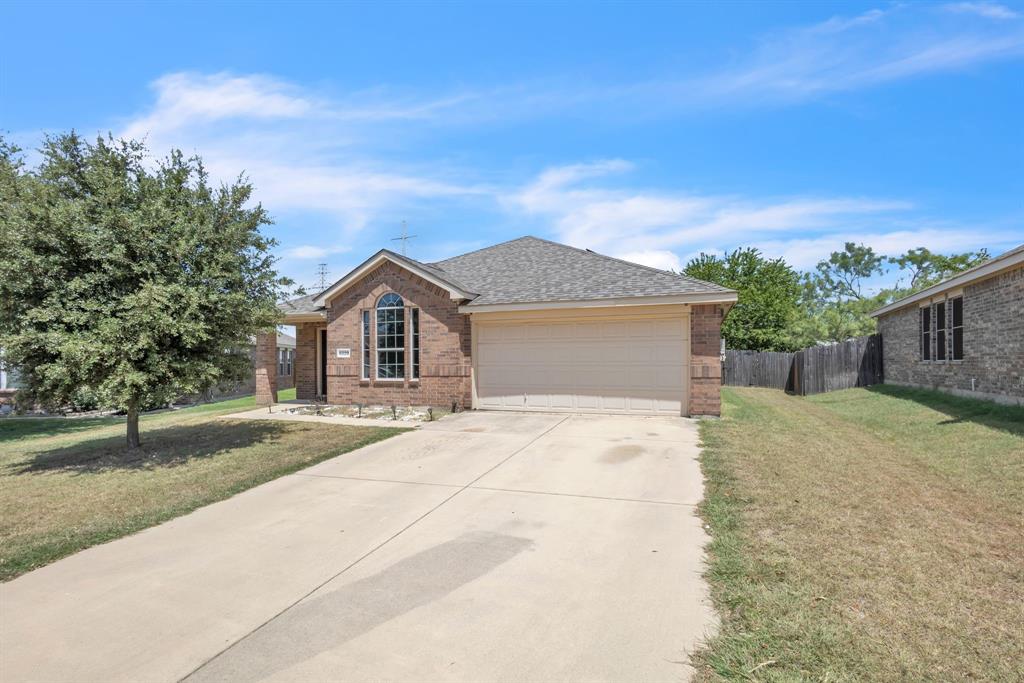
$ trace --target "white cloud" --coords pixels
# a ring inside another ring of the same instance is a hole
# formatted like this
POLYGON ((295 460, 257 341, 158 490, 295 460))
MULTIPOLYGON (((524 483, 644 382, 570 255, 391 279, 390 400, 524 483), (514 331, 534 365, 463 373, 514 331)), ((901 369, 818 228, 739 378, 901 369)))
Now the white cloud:
POLYGON ((976 14, 989 19, 1003 20, 1014 19, 1021 17, 1019 13, 1004 5, 992 2, 957 2, 944 5, 944 9, 951 12, 960 13, 976 14))
POLYGON ((616 256, 624 260, 664 270, 672 270, 677 272, 682 270, 682 264, 678 255, 668 250, 648 250, 616 254, 616 256))
MULTIPOLYGON (((835 17, 819 24, 787 31, 766 39, 749 59, 735 67, 698 79, 686 89, 710 103, 743 100, 754 102, 780 102, 806 99, 822 94, 868 87, 930 73, 957 70, 990 61, 1021 57, 1024 53, 1024 31, 1015 26, 1005 27, 961 21, 943 21, 928 14, 928 7, 896 5, 887 10, 873 10, 852 18, 835 17)), ((1002 6, 986 3, 960 3, 962 10, 989 17, 1011 18, 1002 6)))
MULTIPOLYGON (((596 184, 605 176, 632 168, 621 159, 547 169, 533 182, 506 198, 507 208, 546 219, 558 240, 657 268, 678 270, 700 252, 721 254, 738 247, 755 246, 769 257, 782 257, 793 267, 807 270, 849 241, 868 244, 881 254, 894 255, 922 245, 939 252, 971 251, 979 247, 979 225, 968 229, 958 225, 930 222, 915 213, 912 202, 881 198, 843 197, 756 199, 644 189, 603 188, 596 184)), ((983 228, 983 244, 1012 246, 1017 237, 1012 229, 1001 227, 983 228)))
POLYGON ((244 172, 255 185, 255 199, 264 203, 274 215, 288 211, 321 212, 332 216, 343 229, 342 235, 350 237, 383 213, 401 211, 413 203, 485 195, 489 190, 464 182, 437 165, 419 167, 401 163, 382 164, 373 154, 360 153, 361 146, 379 139, 384 122, 423 118, 460 102, 458 97, 428 101, 387 101, 382 92, 367 92, 340 99, 321 96, 290 83, 262 75, 172 73, 151 83, 157 97, 150 108, 122 126, 120 137, 146 138, 152 152, 160 157, 173 147, 200 153, 213 178, 228 182, 244 172))
POLYGON ((630 167, 621 161, 601 161, 590 164, 551 168, 541 173, 536 180, 506 199, 507 206, 548 218, 561 240, 577 246, 617 253, 660 252, 715 240, 722 242, 745 236, 813 230, 819 231, 840 228, 855 217, 887 214, 909 209, 912 205, 903 201, 863 198, 791 198, 757 201, 733 197, 662 191, 581 186, 581 180, 597 180, 603 175, 620 172, 630 167))
POLYGON ((327 247, 311 245, 301 245, 287 249, 283 253, 284 257, 300 260, 316 259, 350 251, 350 247, 327 247))
POLYGON ((297 93, 294 87, 273 78, 257 75, 237 77, 222 73, 208 75, 184 73, 173 73, 161 77, 151 84, 157 95, 157 101, 150 113, 131 122, 122 132, 122 136, 139 139, 149 136, 161 137, 186 126, 235 118, 272 119, 298 118, 309 114, 314 107, 313 102, 297 93))

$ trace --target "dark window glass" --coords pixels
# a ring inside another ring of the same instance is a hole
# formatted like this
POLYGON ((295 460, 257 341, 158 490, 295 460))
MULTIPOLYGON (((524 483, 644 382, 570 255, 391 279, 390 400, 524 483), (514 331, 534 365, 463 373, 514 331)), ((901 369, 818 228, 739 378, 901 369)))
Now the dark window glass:
POLYGON ((420 375, 420 346, 419 323, 419 309, 414 307, 411 311, 412 355, 412 377, 418 379, 420 375))
POLYGON ((401 297, 393 293, 387 293, 378 302, 376 311, 377 337, 377 379, 399 379, 405 377, 405 315, 404 302, 401 297))
POLYGON ((944 302, 936 304, 935 308, 936 344, 936 352, 935 354, 936 360, 946 360, 946 343, 947 331, 946 306, 944 302))
POLYGON ((923 360, 931 360, 931 347, 930 343, 931 337, 931 307, 920 308, 921 312, 921 327, 922 333, 921 356, 923 360))
POLYGON ((964 356, 963 333, 964 333, 963 322, 963 298, 959 297, 952 300, 952 360, 962 360, 964 356))

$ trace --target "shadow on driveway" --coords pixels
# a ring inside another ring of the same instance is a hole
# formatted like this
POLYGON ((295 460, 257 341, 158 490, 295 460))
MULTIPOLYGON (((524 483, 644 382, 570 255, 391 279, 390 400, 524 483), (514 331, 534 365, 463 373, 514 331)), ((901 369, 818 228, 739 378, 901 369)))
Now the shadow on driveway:
POLYGON ((486 574, 532 546, 533 540, 491 532, 470 532, 410 556, 366 578, 343 585, 332 591, 318 594, 286 611, 232 646, 185 679, 192 682, 206 681, 261 680, 345 643, 414 609, 440 599, 466 584, 486 574))

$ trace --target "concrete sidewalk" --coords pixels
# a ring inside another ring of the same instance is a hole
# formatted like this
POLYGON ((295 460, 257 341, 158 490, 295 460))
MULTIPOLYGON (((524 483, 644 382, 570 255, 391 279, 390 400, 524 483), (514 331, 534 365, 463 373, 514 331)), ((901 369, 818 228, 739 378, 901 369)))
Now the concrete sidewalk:
POLYGON ((319 464, 133 536, 79 553, 0 586, 0 677, 5 681, 451 680, 684 680, 689 674, 686 655, 715 624, 701 576, 705 535, 693 509, 702 494, 695 423, 684 419, 465 412, 319 464))

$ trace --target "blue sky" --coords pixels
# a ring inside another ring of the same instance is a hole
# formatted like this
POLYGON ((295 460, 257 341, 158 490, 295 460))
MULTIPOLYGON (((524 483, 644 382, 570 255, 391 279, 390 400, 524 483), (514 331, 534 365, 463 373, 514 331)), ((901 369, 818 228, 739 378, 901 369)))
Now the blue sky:
POLYGON ((950 1, 927 4, 846 3, 400 4, 91 4, 5 3, 5 46, 0 61, 0 128, 24 147, 35 148, 44 133, 65 130, 145 137, 159 156, 174 146, 201 154, 216 177, 227 179, 245 171, 274 218, 281 272, 310 285, 319 262, 326 262, 334 279, 392 240, 408 220, 411 256, 430 261, 529 233, 662 267, 678 267, 697 253, 753 245, 804 270, 850 239, 891 255, 919 245, 946 252, 986 247, 995 254, 1024 240, 1024 4, 950 1))

